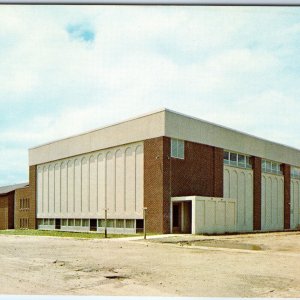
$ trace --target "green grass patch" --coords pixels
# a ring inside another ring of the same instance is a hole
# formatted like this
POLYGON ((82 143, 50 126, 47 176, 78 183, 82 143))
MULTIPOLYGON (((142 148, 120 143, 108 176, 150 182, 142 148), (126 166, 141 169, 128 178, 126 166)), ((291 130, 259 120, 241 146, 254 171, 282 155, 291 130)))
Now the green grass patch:
MULTIPOLYGON (((92 239, 100 239, 104 238, 104 233, 82 232, 67 232, 63 231, 47 230, 31 230, 24 229, 22 230, 0 230, 0 234, 3 235, 18 235, 39 236, 43 236, 64 237, 75 238, 92 239)), ((131 235, 123 234, 107 234, 108 238, 115 238, 130 237, 139 236, 140 234, 131 235)))

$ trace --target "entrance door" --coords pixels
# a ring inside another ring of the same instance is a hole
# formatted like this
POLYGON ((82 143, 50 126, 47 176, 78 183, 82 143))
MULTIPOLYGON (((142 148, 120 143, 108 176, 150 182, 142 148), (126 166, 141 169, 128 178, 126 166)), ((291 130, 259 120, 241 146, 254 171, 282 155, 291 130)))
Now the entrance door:
POLYGON ((181 232, 181 203, 173 203, 172 211, 173 227, 173 233, 177 233, 181 232))
POLYGON ((97 231, 97 219, 90 219, 90 231, 97 231))
POLYGON ((55 229, 59 229, 57 230, 61 229, 61 219, 55 219, 55 229))

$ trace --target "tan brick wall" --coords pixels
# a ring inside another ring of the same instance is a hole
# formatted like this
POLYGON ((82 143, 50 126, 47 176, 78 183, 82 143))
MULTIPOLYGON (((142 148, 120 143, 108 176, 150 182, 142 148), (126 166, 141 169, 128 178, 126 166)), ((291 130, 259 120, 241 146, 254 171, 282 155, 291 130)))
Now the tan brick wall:
POLYGON ((155 232, 166 233, 170 232, 170 196, 183 196, 194 195, 223 197, 223 150, 218 148, 186 141, 185 144, 185 159, 170 158, 170 138, 166 137, 158 137, 160 138, 151 139, 144 141, 144 204, 147 208, 147 227, 149 231, 155 232))
POLYGON ((30 200, 30 204, 29 223, 29 228, 34 229, 36 229, 37 228, 36 223, 36 184, 37 174, 36 167, 35 165, 29 167, 29 186, 30 200))
POLYGON ((10 193, 3 195, 0 196, 0 230, 11 229, 15 228, 14 227, 14 192, 10 192, 10 193))
POLYGON ((25 228, 33 228, 31 227, 30 226, 30 212, 31 208, 30 193, 30 189, 31 188, 28 187, 24 188, 16 189, 15 194, 15 220, 15 227, 16 229, 25 228), (29 207, 27 208, 22 208, 20 207, 21 201, 26 200, 24 199, 29 199, 29 207), (26 220, 28 220, 28 225, 23 225, 22 227, 21 220, 21 219, 26 220))

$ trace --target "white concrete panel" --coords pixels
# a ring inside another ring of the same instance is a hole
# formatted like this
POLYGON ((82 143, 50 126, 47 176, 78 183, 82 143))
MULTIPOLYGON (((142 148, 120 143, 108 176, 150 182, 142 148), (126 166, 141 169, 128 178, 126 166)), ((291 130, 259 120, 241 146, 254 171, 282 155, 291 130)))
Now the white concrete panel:
POLYGON ((89 213, 93 212, 97 212, 98 209, 97 200, 98 202, 97 197, 98 192, 97 189, 97 161, 95 156, 93 155, 92 155, 89 160, 89 166, 90 176, 89 174, 90 182, 90 193, 89 191, 90 198, 90 202, 89 213))
POLYGON ((81 212, 86 216, 89 210, 89 166, 88 161, 86 157, 83 157, 81 161, 82 167, 82 174, 81 179, 82 185, 82 189, 81 208, 81 212))
POLYGON ((125 176, 125 210, 131 212, 131 211, 135 211, 135 154, 133 151, 132 147, 127 147, 125 151, 125 169, 126 167, 125 176))
POLYGON ((114 155, 111 151, 106 154, 106 206, 108 210, 108 215, 109 217, 115 213, 115 166, 114 155))
POLYGON ((55 188, 54 186, 55 192, 54 191, 55 196, 54 207, 55 214, 60 212, 61 210, 61 200, 60 196, 61 186, 60 181, 61 176, 60 163, 56 163, 54 167, 55 177, 55 188))
MULTIPOLYGON (((61 165, 61 212, 65 217, 67 214, 67 175, 67 162, 63 162, 61 165)), ((49 216, 50 218, 50 215, 49 216)))
POLYGON ((144 189, 144 158, 142 145, 138 145, 140 146, 137 146, 135 151, 136 155, 136 212, 142 214, 143 210, 144 189))
POLYGON ((53 214, 54 213, 55 195, 55 191, 54 186, 55 188, 55 181, 54 166, 52 163, 49 167, 49 214, 53 214))
POLYGON ((253 171, 249 169, 245 169, 232 167, 228 166, 224 166, 224 198, 236 199, 237 221, 237 231, 242 232, 249 231, 253 231, 253 171))
POLYGON ((291 196, 290 201, 291 199, 290 214, 290 219, 291 229, 295 229, 299 228, 300 224, 300 180, 292 178, 291 181, 291 196))
POLYGON ((81 187, 82 183, 81 178, 81 159, 79 158, 80 159, 75 159, 74 165, 75 171, 75 183, 74 190, 75 194, 74 209, 73 214, 74 212, 74 216, 79 217, 81 212, 81 187))
POLYGON ((97 157, 98 186, 98 213, 103 216, 104 216, 104 210, 106 206, 105 198, 106 192, 106 160, 104 156, 104 154, 100 153, 97 157))
POLYGON ((67 213, 72 213, 74 210, 74 170, 74 164, 72 160, 69 160, 67 164, 67 172, 68 176, 67 181, 68 182, 67 189, 67 213))
POLYGON ((272 174, 264 173, 262 175, 262 184, 261 207, 261 229, 266 231, 271 230, 282 230, 284 226, 284 181, 283 176, 276 175, 272 174))
POLYGON ((38 169, 45 168, 45 171, 40 173, 38 201, 45 201, 40 203, 47 208, 46 212, 42 212, 42 205, 38 210, 38 218, 104 218, 104 210, 107 205, 108 211, 108 217, 113 219, 132 218, 141 218, 143 214, 143 146, 142 142, 130 145, 127 145, 70 158, 56 162, 53 171, 53 177, 48 176, 48 168, 50 164, 38 165, 38 169), (49 182, 53 179, 53 182, 48 189, 49 182), (54 196, 48 199, 45 194, 54 196), (50 206, 50 211, 48 211, 48 202, 50 206), (124 155, 127 148, 127 156, 124 155), (53 205, 53 211, 51 211, 51 205, 53 205), (125 211, 125 204, 127 204, 125 211))
POLYGON ((42 200, 43 202, 43 169, 42 167, 38 167, 37 170, 37 208, 36 206, 37 212, 41 212, 43 211, 42 207, 43 205, 42 200))
POLYGON ((115 154, 116 168, 116 213, 120 213, 124 212, 125 208, 124 202, 125 188, 125 173, 124 152, 120 149, 118 149, 115 154))
POLYGON ((49 191, 49 183, 48 170, 48 166, 44 166, 43 171, 43 191, 42 195, 43 199, 42 204, 42 212, 45 213, 46 217, 48 215, 49 201, 48 203, 49 191))

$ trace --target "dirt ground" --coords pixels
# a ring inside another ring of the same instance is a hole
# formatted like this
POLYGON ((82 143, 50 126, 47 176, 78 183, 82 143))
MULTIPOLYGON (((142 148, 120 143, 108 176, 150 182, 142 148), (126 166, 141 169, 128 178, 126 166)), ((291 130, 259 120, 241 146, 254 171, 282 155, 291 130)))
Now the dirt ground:
POLYGON ((296 232, 284 233, 252 234, 232 236, 194 236, 190 235, 166 236, 145 241, 141 239, 108 239, 104 240, 44 237, 0 235, 0 294, 94 295, 178 296, 239 297, 300 297, 300 233, 296 232))

